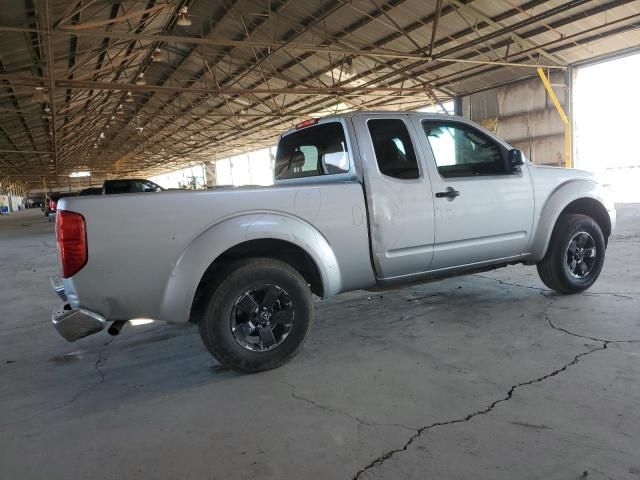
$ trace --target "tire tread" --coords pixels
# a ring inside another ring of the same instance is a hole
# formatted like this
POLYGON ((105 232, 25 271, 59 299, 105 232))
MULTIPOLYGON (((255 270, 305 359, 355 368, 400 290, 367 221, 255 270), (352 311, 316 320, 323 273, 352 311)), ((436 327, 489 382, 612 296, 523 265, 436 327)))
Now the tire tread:
MULTIPOLYGON (((593 279, 587 286, 579 286, 574 283, 564 275, 563 266, 565 252, 560 244, 571 229, 574 229, 578 223, 589 222, 591 227, 598 233, 604 246, 604 238, 601 230, 596 221, 587 215, 579 214, 561 214, 555 225, 544 259, 537 264, 537 269, 542 282, 551 289, 566 294, 577 293, 585 290, 591 286, 600 274, 599 270, 593 279)), ((602 269, 602 263, 598 268, 602 269)), ((601 255, 604 255, 604 248, 601 255)))

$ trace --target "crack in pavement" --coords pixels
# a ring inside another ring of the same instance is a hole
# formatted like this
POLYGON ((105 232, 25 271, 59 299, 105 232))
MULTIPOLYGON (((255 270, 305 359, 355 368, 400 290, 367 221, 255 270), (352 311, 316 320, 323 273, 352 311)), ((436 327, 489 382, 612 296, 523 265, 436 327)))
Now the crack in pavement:
POLYGON ((4 427, 10 425, 18 425, 32 420, 41 415, 59 410, 77 401, 80 397, 104 383, 106 375, 100 367, 108 358, 103 358, 103 354, 107 346, 111 344, 116 338, 112 338, 104 343, 98 354, 95 362, 94 363, 94 369, 99 375, 99 380, 80 390, 69 399, 60 405, 37 412, 25 419, 13 423, 1 424, 0 427, 4 427))
POLYGON ((490 280, 498 283, 502 285, 512 286, 535 290, 538 291, 551 291, 551 290, 544 288, 532 286, 525 285, 509 282, 503 280, 482 275, 478 274, 470 275, 484 279, 490 280))
POLYGON ((436 427, 449 425, 467 422, 475 417, 489 413, 499 404, 510 400, 517 389, 521 387, 538 383, 555 376, 565 371, 570 367, 578 363, 582 357, 587 356, 598 351, 605 350, 610 342, 603 342, 603 345, 586 351, 575 356, 572 361, 566 364, 562 367, 535 379, 513 385, 509 390, 505 396, 493 402, 488 406, 467 415, 461 418, 445 421, 436 422, 416 429, 416 433, 410 437, 402 447, 393 449, 386 452, 355 473, 351 480, 359 479, 365 472, 381 465, 398 453, 408 450, 409 446, 425 432, 436 427))
MULTIPOLYGON (((536 290, 542 292, 553 292, 553 290, 546 288, 532 286, 509 282, 503 280, 482 275, 478 274, 474 274, 470 276, 472 276, 481 278, 497 282, 503 285, 519 287, 527 289, 531 289, 536 290)), ((582 295, 591 296, 603 296, 608 295, 615 296, 623 298, 634 299, 628 295, 640 295, 640 292, 592 292, 586 291, 581 293, 582 295)))
POLYGON ((541 294, 549 300, 543 311, 543 316, 551 328, 572 336, 576 337, 604 343, 640 343, 640 339, 606 339, 579 334, 571 331, 562 327, 555 325, 551 319, 548 311, 559 299, 551 295, 541 294))
POLYGON ((102 358, 103 353, 107 346, 109 346, 116 338, 112 338, 104 343, 98 354, 97 358, 94 364, 94 370, 98 373, 100 377, 98 381, 87 387, 83 389, 78 392, 69 400, 57 407, 52 408, 50 411, 53 411, 61 409, 73 403, 86 393, 94 389, 105 382, 105 374, 100 367, 108 358, 102 358))
POLYGON ((324 411, 339 414, 355 420, 359 425, 374 426, 391 426, 413 431, 417 431, 418 429, 401 424, 393 423, 379 423, 359 417, 350 413, 321 403, 315 400, 299 394, 294 384, 283 381, 278 382, 289 387, 291 391, 290 396, 295 399, 302 401, 311 405, 314 407, 324 411))
POLYGON ((543 316, 551 328, 568 335, 601 343, 601 345, 576 355, 571 361, 560 368, 540 377, 513 385, 504 397, 500 398, 484 408, 457 419, 435 422, 431 424, 414 429, 415 433, 406 441, 402 447, 389 450, 376 458, 367 465, 359 470, 353 475, 352 480, 357 480, 368 471, 383 464, 397 454, 407 450, 424 432, 436 427, 467 422, 477 416, 485 415, 490 412, 501 403, 511 400, 515 391, 522 387, 544 381, 565 371, 570 367, 577 364, 581 358, 592 354, 596 352, 606 350, 610 344, 619 343, 640 343, 640 340, 612 340, 578 334, 557 326, 552 321, 548 311, 558 299, 546 293, 550 291, 542 288, 516 284, 480 275, 475 276, 495 281, 501 284, 536 290, 549 300, 543 311, 543 316))
POLYGON ((13 327, 1 328, 0 327, 0 332, 5 332, 12 331, 25 328, 29 328, 32 327, 51 323, 49 319, 45 321, 39 322, 23 325, 13 327))

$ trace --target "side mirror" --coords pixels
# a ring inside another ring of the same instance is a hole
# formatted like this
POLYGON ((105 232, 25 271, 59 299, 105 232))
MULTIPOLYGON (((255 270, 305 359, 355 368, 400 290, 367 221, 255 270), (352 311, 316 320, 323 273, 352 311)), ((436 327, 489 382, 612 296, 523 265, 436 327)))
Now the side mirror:
POLYGON ((522 151, 517 149, 511 149, 508 153, 508 159, 509 165, 512 170, 516 170, 520 166, 524 164, 524 157, 522 151))

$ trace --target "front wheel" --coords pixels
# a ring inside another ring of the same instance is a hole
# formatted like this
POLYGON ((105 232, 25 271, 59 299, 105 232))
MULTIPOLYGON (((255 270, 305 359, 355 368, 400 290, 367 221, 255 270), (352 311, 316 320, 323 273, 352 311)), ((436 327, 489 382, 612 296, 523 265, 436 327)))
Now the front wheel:
POLYGON ((565 214, 560 216, 554 229, 547 252, 543 260, 536 265, 542 282, 551 289, 567 294, 580 292, 589 288, 597 279, 602 269, 605 256, 605 243, 604 236, 600 227, 591 217, 579 214, 565 214))
POLYGON ((268 258, 256 258, 243 261, 235 265, 213 292, 199 324, 200 335, 209 352, 223 365, 238 371, 249 373, 259 372, 278 367, 290 360, 300 349, 312 323, 313 315, 313 304, 309 287, 299 272, 284 262, 268 258))

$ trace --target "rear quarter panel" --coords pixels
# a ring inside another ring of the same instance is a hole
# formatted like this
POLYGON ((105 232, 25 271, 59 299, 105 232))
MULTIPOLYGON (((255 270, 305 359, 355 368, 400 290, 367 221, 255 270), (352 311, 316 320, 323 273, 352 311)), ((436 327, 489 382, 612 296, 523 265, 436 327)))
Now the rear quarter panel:
POLYGON ((339 266, 339 284, 333 288, 333 293, 370 286, 375 283, 370 260, 366 213, 362 188, 358 182, 333 183, 223 189, 193 192, 173 191, 155 193, 76 198, 61 200, 60 208, 82 213, 86 221, 89 258, 87 265, 75 276, 64 281, 70 305, 95 311, 109 320, 139 318, 149 318, 174 322, 187 321, 191 300, 202 274, 215 258, 225 250, 230 236, 238 242, 259 238, 280 238, 270 232, 268 221, 258 229, 242 228, 242 221, 235 232, 225 232, 226 241, 213 235, 205 249, 200 241, 198 248, 204 252, 201 262, 191 263, 192 276, 185 294, 189 299, 177 308, 165 299, 171 298, 170 282, 178 264, 197 240, 219 224, 238 216, 262 216, 290 218, 315 230, 327 242, 334 254, 339 266))

